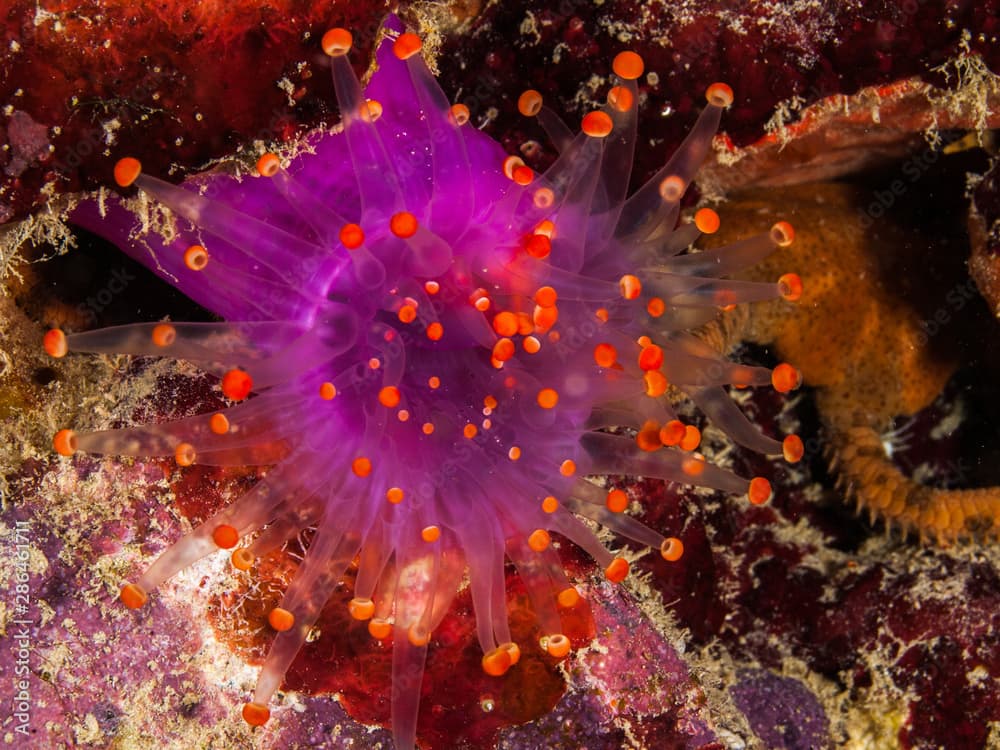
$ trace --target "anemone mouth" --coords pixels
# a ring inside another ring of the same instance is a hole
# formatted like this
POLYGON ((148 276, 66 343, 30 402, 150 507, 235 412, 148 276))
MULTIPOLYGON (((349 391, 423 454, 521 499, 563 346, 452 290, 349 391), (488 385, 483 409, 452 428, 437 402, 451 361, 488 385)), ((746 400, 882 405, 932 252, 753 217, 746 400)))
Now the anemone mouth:
MULTIPOLYGON (((585 550, 613 583, 626 578, 630 565, 601 544, 581 518, 593 520, 676 561, 684 551, 681 540, 655 532, 624 513, 629 499, 619 489, 603 490, 584 477, 621 473, 705 486, 766 502, 772 491, 765 478, 744 479, 710 464, 697 451, 701 433, 678 419, 666 395, 670 385, 682 391, 735 441, 768 455, 801 456, 801 442, 767 439, 752 426, 722 388, 727 384, 797 387, 799 374, 786 364, 773 370, 731 363, 687 332, 733 304, 801 295, 801 281, 789 274, 773 285, 723 279, 793 240, 790 224, 708 253, 683 253, 702 234, 717 230, 719 217, 701 210, 691 223, 678 223, 681 198, 705 155, 733 91, 719 83, 708 89, 708 104, 680 149, 645 186, 628 196, 642 60, 632 52, 615 59, 618 81, 606 107, 586 114, 575 137, 534 91, 523 94, 518 106, 544 128, 561 155, 540 175, 468 125, 469 113, 450 104, 421 59, 419 38, 393 28, 378 50, 379 72, 363 92, 347 60, 353 37, 341 28, 324 36, 344 125, 311 155, 284 165, 276 153, 260 156, 257 178, 238 183, 216 176, 196 190, 144 175, 137 159, 121 159, 114 172, 121 187, 134 186, 170 209, 182 224, 175 239, 157 248, 163 271, 228 322, 140 324, 75 334, 48 333, 44 347, 54 357, 77 351, 165 356, 191 360, 218 376, 229 408, 169 423, 87 433, 59 432, 56 451, 174 457, 178 465, 274 465, 250 491, 171 547, 120 594, 126 607, 140 608, 157 585, 207 553, 228 548, 239 571, 308 527, 316 529, 301 567, 268 620, 276 635, 245 717, 254 726, 268 721, 267 705, 329 596, 352 561, 360 561, 350 611, 377 638, 394 639, 393 680, 422 672, 429 641, 464 579, 469 583, 486 673, 497 676, 516 666, 520 652, 507 622, 503 567, 509 559, 524 580, 549 654, 562 659, 569 651, 559 612, 579 600, 550 544, 554 532, 585 550)), ((393 691, 393 727, 399 748, 414 744, 419 689, 393 691)), ((158 240, 132 237, 126 245, 143 254, 158 240)))

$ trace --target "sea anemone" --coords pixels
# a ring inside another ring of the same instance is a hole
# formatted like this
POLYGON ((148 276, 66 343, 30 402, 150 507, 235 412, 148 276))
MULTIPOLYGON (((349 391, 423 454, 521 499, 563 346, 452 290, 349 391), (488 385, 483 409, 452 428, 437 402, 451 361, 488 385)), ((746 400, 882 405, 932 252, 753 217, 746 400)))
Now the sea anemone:
POLYGON ((166 550, 140 578, 120 590, 125 606, 140 608, 157 585, 198 559, 224 547, 240 571, 306 529, 315 530, 302 563, 268 622, 277 633, 243 717, 254 726, 268 721, 268 703, 347 566, 359 564, 350 612, 377 638, 393 642, 392 724, 397 748, 413 748, 426 646, 460 586, 470 588, 486 673, 500 676, 517 663, 523 645, 512 642, 506 607, 504 566, 509 559, 526 584, 548 654, 563 658, 570 648, 559 614, 579 599, 551 543, 553 534, 576 544, 593 558, 612 582, 625 579, 630 565, 599 542, 587 518, 675 561, 683 548, 624 513, 629 500, 621 489, 602 489, 585 477, 630 474, 710 487, 766 502, 772 489, 762 476, 748 480, 711 465, 697 451, 701 433, 677 419, 670 396, 682 391, 735 441, 759 452, 798 459, 802 443, 793 435, 780 442, 759 434, 722 388, 727 384, 796 388, 799 374, 787 364, 771 369, 731 363, 689 332, 732 304, 800 294, 801 282, 792 273, 771 284, 722 280, 793 240, 789 224, 714 251, 684 252, 719 220, 708 208, 678 225, 681 198, 707 151, 732 92, 724 83, 709 86, 706 107, 683 145, 652 179, 628 196, 643 62, 634 52, 618 54, 607 105, 584 116, 577 136, 530 90, 520 97, 519 108, 544 128, 560 156, 539 174, 469 124, 469 109, 449 102, 421 57, 421 40, 390 18, 377 52, 378 68, 364 92, 348 62, 352 34, 334 28, 321 41, 331 63, 342 124, 312 139, 306 152, 285 163, 274 153, 261 155, 254 178, 207 174, 178 187, 142 173, 138 160, 125 157, 115 165, 116 182, 167 209, 165 222, 138 226, 126 200, 107 195, 78 209, 73 220, 109 238, 226 322, 136 324, 68 335, 54 328, 44 339, 53 357, 71 350, 183 358, 218 376, 229 408, 162 424, 55 435, 57 452, 174 457, 178 465, 270 466, 254 488, 166 550))

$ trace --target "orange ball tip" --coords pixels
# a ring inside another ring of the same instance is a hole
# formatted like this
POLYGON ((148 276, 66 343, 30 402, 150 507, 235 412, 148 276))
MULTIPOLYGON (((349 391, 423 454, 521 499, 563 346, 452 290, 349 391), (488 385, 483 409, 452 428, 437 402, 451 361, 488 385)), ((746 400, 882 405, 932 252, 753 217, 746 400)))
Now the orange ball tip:
POLYGON ((709 104, 720 107, 728 107, 734 102, 734 92, 730 86, 721 82, 717 82, 710 85, 706 91, 706 98, 709 104))
POLYGON ((710 208, 705 207, 700 209, 695 213, 694 222, 698 230, 704 234, 712 234, 718 231, 721 225, 721 221, 717 212, 710 208))
POLYGON ((422 48, 422 41, 416 34, 408 32, 399 36, 393 45, 393 52, 398 59, 405 60, 420 52, 422 48))
POLYGON ((785 247, 789 246, 794 242, 795 234, 794 228, 788 221, 780 221, 771 226, 770 234, 772 241, 780 247, 785 247))
POLYGON ((557 602, 560 607, 567 609, 571 608, 577 605, 581 598, 579 593, 576 588, 571 586, 559 592, 557 596, 557 602))
POLYGON ((256 169, 259 175, 263 177, 272 177, 277 174, 281 167, 281 162, 279 157, 273 153, 269 152, 260 156, 256 163, 256 169))
POLYGON ((612 65, 612 69, 616 75, 625 80, 636 80, 644 73, 644 62, 641 56, 633 51, 624 51, 617 54, 613 60, 612 65))
POLYGON ((390 220, 390 231, 396 236, 403 239, 411 237, 417 232, 418 226, 418 222, 415 216, 411 212, 403 211, 393 215, 390 220))
POLYGON ((195 244, 188 247, 184 253, 183 260, 186 268, 192 271, 201 271, 207 266, 209 259, 209 255, 205 247, 199 244, 195 244))
POLYGON ((348 604, 348 609, 351 616, 354 620, 365 621, 370 620, 374 614, 375 608, 374 602, 369 598, 360 598, 354 597, 348 604))
POLYGON ((676 537, 665 538, 661 545, 660 552, 663 559, 670 562, 674 562, 678 560, 683 556, 684 548, 682 541, 676 537))
POLYGON ((248 548, 235 549, 231 556, 231 562, 234 568, 243 571, 248 571, 252 568, 255 561, 254 555, 250 552, 248 548))
POLYGON ((115 164, 113 172, 116 183, 121 187, 128 187, 132 185, 142 172, 141 161, 133 157, 124 157, 115 164))
POLYGON ((773 387, 780 393, 787 393, 796 389, 801 385, 802 377, 800 372, 790 364, 786 363, 778 364, 773 370, 771 379, 773 387))
POLYGON ((469 120, 471 116, 469 108, 465 104, 457 103, 450 107, 449 114, 449 118, 452 123, 457 126, 465 125, 469 120))
POLYGON ((613 130, 613 122, 610 116, 606 113, 602 111, 595 111, 589 113, 584 116, 581 122, 581 129, 586 135, 596 138, 603 138, 608 136, 613 130))
POLYGON ((483 670, 487 675, 498 677, 504 675, 513 664, 511 658, 510 652, 502 646, 498 646, 487 653, 483 656, 481 661, 483 670))
POLYGON ((782 444, 782 450, 785 460, 790 463, 796 463, 801 460, 804 454, 804 446, 800 437, 796 435, 792 434, 785 437, 782 444))
POLYGON ((294 626, 295 621, 295 617, 293 613, 280 607, 276 607, 268 613, 268 621, 270 625, 275 631, 282 632, 289 630, 294 626))
POLYGON ((129 609, 138 609, 144 606, 148 599, 147 593, 137 584, 130 583, 123 586, 120 592, 119 597, 122 603, 129 609))
POLYGON ((606 500, 606 505, 609 510, 614 513, 619 513, 623 512, 627 509, 629 502, 628 496, 622 489, 612 489, 608 494, 606 500))
POLYGON ((56 433, 53 440, 53 445, 54 449, 59 455, 66 456, 71 456, 77 451, 77 441, 75 432, 69 429, 63 429, 56 433))
POLYGON ((790 302, 796 302, 801 298, 803 291, 803 284, 799 275, 794 273, 788 273, 781 276, 777 282, 780 294, 782 298, 790 302))
POLYGON ((550 656, 557 658, 563 658, 569 653, 571 644, 569 638, 565 635, 561 633, 553 634, 546 637, 544 647, 550 656))
POLYGON ((64 333, 61 329, 56 328, 48 331, 43 338, 43 348, 48 355, 54 358, 60 358, 65 356, 68 351, 68 345, 66 337, 64 333))
POLYGON ((754 505, 761 505, 766 503, 770 499, 772 492, 771 484, 766 478, 760 477, 755 477, 749 482, 748 495, 749 502, 754 505))
POLYGON ((253 386, 251 376, 246 372, 242 370, 234 368, 226 372, 223 376, 221 386, 223 394, 232 401, 241 401, 245 399, 249 396, 253 386))
POLYGON ((368 628, 369 633, 375 640, 383 640, 391 634, 393 625, 383 618, 374 618, 369 621, 368 628))
POLYGON ((182 442, 176 446, 174 457, 178 466, 185 467, 190 466, 194 464, 197 456, 194 446, 186 442, 182 442))
POLYGON ((321 46, 325 54, 332 57, 336 57, 345 55, 351 50, 353 43, 353 37, 350 31, 343 28, 334 28, 325 32, 321 40, 321 46))
POLYGON ((231 549, 235 547, 240 538, 238 530, 233 526, 226 524, 221 524, 214 529, 212 536, 216 545, 222 549, 231 549))
POLYGON ((540 111, 543 105, 543 97, 537 90, 529 89, 521 93, 518 99, 517 106, 519 111, 523 116, 530 117, 536 116, 540 111))
POLYGON ((615 557, 605 569, 605 576, 611 583, 620 583, 627 577, 630 567, 628 561, 620 557, 615 557))
POLYGON ((254 702, 249 702, 244 705, 242 711, 242 715, 247 724, 254 726, 263 726, 270 719, 270 712, 266 705, 254 702))

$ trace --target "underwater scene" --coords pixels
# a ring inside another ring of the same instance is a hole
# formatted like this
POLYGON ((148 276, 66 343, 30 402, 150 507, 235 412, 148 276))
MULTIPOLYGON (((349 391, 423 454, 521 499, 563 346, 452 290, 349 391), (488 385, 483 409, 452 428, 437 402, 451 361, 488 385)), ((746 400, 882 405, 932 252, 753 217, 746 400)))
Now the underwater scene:
POLYGON ((439 750, 1000 749, 1000 1, 630 2, 624 0, 208 3, 8 0, 0 16, 0 349, 0 748, 439 750))

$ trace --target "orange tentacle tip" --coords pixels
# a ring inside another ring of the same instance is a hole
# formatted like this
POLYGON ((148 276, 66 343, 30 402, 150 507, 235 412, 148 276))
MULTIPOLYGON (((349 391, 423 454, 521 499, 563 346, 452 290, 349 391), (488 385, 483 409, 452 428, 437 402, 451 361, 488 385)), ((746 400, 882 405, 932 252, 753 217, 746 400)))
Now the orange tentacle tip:
POLYGON ((679 201, 686 190, 687 185, 684 179, 677 175, 670 175, 663 179, 659 186, 659 192, 663 200, 669 203, 679 201))
POLYGON ((513 342, 510 338, 504 337, 497 340, 493 347, 492 354, 493 358, 500 362, 505 362, 511 359, 515 354, 516 349, 513 342))
POLYGON ((618 513, 624 512, 628 506, 629 502, 628 496, 622 489, 612 489, 608 494, 606 500, 606 506, 611 512, 618 513))
POLYGON ((369 633, 375 640, 383 640, 391 635, 392 629, 392 624, 387 620, 383 618, 373 618, 369 621, 368 628, 369 633))
POLYGON ((498 677, 503 675, 509 670, 513 663, 512 662, 510 652, 502 646, 498 646, 482 656, 482 667, 484 672, 491 676, 498 677))
POLYGON ((734 100, 734 92, 730 86, 721 82, 717 82, 710 85, 706 91, 706 100, 712 105, 725 108, 730 106, 734 100))
POLYGON ((407 638, 411 644, 416 647, 426 646, 430 642, 431 633, 418 622, 409 628, 407 632, 407 638))
POLYGON ((544 409, 552 409, 558 404, 559 396, 558 392, 554 389, 550 388, 542 388, 537 395, 537 404, 544 409))
POLYGON ((355 597, 348 603, 348 609, 351 616, 354 620, 365 621, 370 620, 374 614, 375 608, 374 602, 369 598, 359 598, 355 597))
POLYGON ((544 647, 548 654, 556 658, 563 658, 569 653, 571 644, 570 639, 565 635, 561 633, 548 635, 544 640, 544 647))
POLYGON ((611 562, 604 570, 605 576, 611 583, 620 583, 626 578, 629 572, 630 568, 628 561, 620 557, 616 557, 611 562))
POLYGON ((142 169, 140 161, 133 157, 125 157, 117 161, 113 171, 115 182, 121 187, 128 187, 134 183, 141 173, 142 169))
POLYGON ((223 549, 232 549, 238 543, 240 536, 238 530, 233 526, 226 524, 221 524, 213 530, 212 537, 217 546, 223 549))
POLYGON ((660 553, 664 560, 671 562, 677 561, 683 556, 684 546, 680 539, 674 537, 670 537, 663 540, 660 549, 660 553))
POLYGON ((616 75, 625 80, 634 80, 639 78, 644 72, 644 61, 640 55, 632 51, 624 51, 617 54, 613 60, 612 65, 612 69, 616 75))
POLYGON ((54 358, 60 358, 65 356, 68 352, 68 345, 66 337, 64 333, 61 329, 56 328, 48 331, 43 338, 43 347, 45 352, 50 356, 54 358))
POLYGON ((786 273, 779 278, 777 284, 782 298, 791 302, 796 302, 801 298, 803 291, 803 285, 800 275, 793 273, 786 273))
POLYGON ((668 422, 660 429, 660 438, 664 445, 669 446, 675 446, 679 444, 685 436, 686 432, 686 426, 680 421, 675 419, 668 422))
POLYGON ((393 52, 398 59, 405 60, 420 52, 422 48, 422 41, 416 34, 408 32, 399 36, 393 45, 393 52))
POLYGON ((272 177, 277 174, 281 167, 281 160, 276 154, 269 152, 260 156, 256 163, 256 168, 259 175, 263 177, 272 177))
POLYGON ((801 384, 802 377, 800 372, 790 364, 786 363, 781 363, 773 369, 771 378, 773 387, 780 393, 787 393, 798 388, 801 384))
POLYGON ((209 418, 209 427, 212 433, 218 435, 228 434, 230 427, 230 423, 226 415, 218 411, 209 418))
POLYGON ((387 408, 394 408, 401 402, 401 393, 398 387, 394 386, 386 386, 379 390, 378 399, 381 405, 387 408))
POLYGON ((138 584, 130 583, 123 586, 119 595, 120 600, 128 609, 138 609, 144 606, 148 599, 147 594, 138 584))
POLYGON ((772 492, 771 484, 766 478, 760 477, 755 477, 749 482, 748 493, 748 498, 751 503, 755 505, 760 505, 764 504, 770 499, 772 492))
POLYGON ((171 324, 157 324, 152 330, 151 339, 153 344, 159 347, 167 347, 174 343, 176 339, 176 329, 171 324))
POLYGON ((549 256, 551 252, 551 241, 548 236, 541 234, 533 234, 526 240, 525 248, 529 255, 539 259, 543 259, 549 256))
POLYGON ((618 112, 627 112, 632 108, 634 101, 634 97, 631 90, 623 86, 615 86, 610 89, 607 96, 607 103, 618 112))
POLYGON ((63 429, 56 433, 53 439, 53 445, 54 449, 59 455, 66 456, 73 456, 77 449, 77 440, 75 432, 69 429, 63 429))
POLYGON ((794 227, 788 221, 780 221, 771 226, 770 235, 772 241, 780 247, 786 247, 794 243, 795 233, 794 227))
POLYGON ((194 446, 186 442, 182 442, 176 446, 174 457, 178 466, 185 467, 193 465, 197 456, 194 446))
POLYGON ((534 170, 525 165, 515 167, 512 171, 512 178, 515 183, 521 186, 527 186, 534 180, 534 170))
POLYGON ((559 592, 557 596, 557 602, 559 606, 565 609, 571 608, 577 605, 581 598, 578 590, 574 587, 571 586, 559 592))
POLYGON ((245 722, 251 726, 262 726, 267 723, 270 717, 270 712, 266 705, 254 702, 245 703, 242 709, 242 716, 245 722))
POLYGON ((361 456, 353 460, 351 465, 352 471, 356 476, 363 478, 369 476, 372 470, 372 463, 367 457, 361 456))
POLYGON ((640 296, 642 288, 641 282, 635 275, 627 274, 621 277, 619 281, 620 292, 623 298, 630 300, 636 299, 640 296))
POLYGON ((334 28, 325 32, 321 40, 321 46, 325 54, 332 57, 342 56, 346 54, 351 50, 353 43, 353 37, 350 31, 343 28, 334 28))
POLYGON ((684 434, 680 441, 679 446, 682 450, 689 451, 694 451, 700 443, 701 438, 701 434, 699 429, 693 425, 685 425, 684 430, 684 434))
POLYGON ((294 626, 295 621, 295 617, 293 613, 280 607, 276 607, 268 613, 268 621, 270 625, 275 631, 282 632, 289 630, 294 626))
POLYGON ((537 90, 529 89, 521 93, 517 103, 518 111, 524 116, 529 117, 536 116, 540 111, 543 105, 543 97, 537 90))
POLYGON ((415 216, 411 212, 403 211, 393 215, 390 220, 390 231, 396 236, 403 239, 411 237, 415 234, 418 228, 418 222, 415 216))
POLYGON ((536 290, 534 297, 536 304, 544 308, 554 307, 558 299, 558 294, 554 288, 550 286, 543 286, 536 290))
POLYGON ((796 435, 792 434, 785 437, 782 444, 782 450, 785 460, 790 463, 796 463, 801 460, 804 454, 804 446, 800 437, 796 435))
POLYGON ((662 348, 654 344, 650 344, 643 347, 640 351, 638 362, 639 367, 644 371, 658 370, 663 365, 664 359, 664 354, 662 348))
POLYGON ((398 504, 403 501, 405 494, 401 488, 397 487, 391 487, 386 492, 386 497, 387 501, 393 504, 398 504))
POLYGON ((231 556, 231 564, 237 569, 243 571, 247 571, 251 569, 255 561, 255 557, 248 548, 235 549, 231 556))
POLYGON ((248 373, 242 370, 234 368, 226 372, 223 376, 221 386, 223 394, 232 401, 241 401, 247 398, 252 390, 252 378, 248 373))
POLYGON ((457 103, 450 107, 449 114, 450 121, 457 126, 465 125, 469 120, 471 116, 469 108, 465 104, 457 103))
POLYGON ((610 368, 614 366, 617 356, 617 352, 614 346, 608 343, 600 343, 595 346, 593 354, 595 362, 599 367, 606 368, 610 368))
POLYGON ((201 271, 207 266, 209 259, 209 255, 205 247, 199 244, 194 244, 187 248, 183 256, 183 260, 185 267, 192 271, 201 271))
POLYGON ((436 341, 440 340, 443 336, 444 329, 442 323, 434 321, 426 327, 426 335, 429 340, 436 341))
POLYGON ((582 118, 581 125, 582 132, 591 137, 598 138, 603 138, 608 136, 613 130, 613 122, 610 116, 606 113, 602 111, 594 111, 587 114, 582 118))
POLYGON ((721 221, 717 212, 710 208, 705 207, 700 209, 695 213, 694 222, 698 230, 704 234, 712 234, 718 231, 721 225, 721 221))
POLYGON ((341 228, 339 234, 339 238, 342 245, 349 250, 353 250, 358 248, 364 243, 365 237, 363 229, 357 223, 348 223, 341 228))
POLYGON ((529 548, 536 552, 541 552, 548 548, 551 542, 551 538, 548 532, 544 529, 539 528, 533 531, 528 537, 527 542, 529 548))
POLYGON ((510 658, 512 667, 518 663, 521 655, 520 648, 515 642, 506 642, 498 646, 498 648, 506 651, 510 658))

